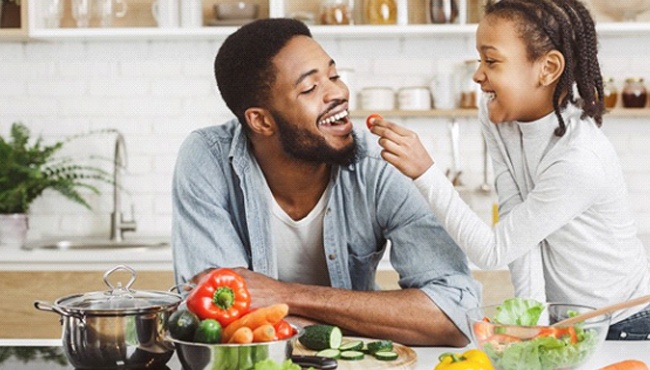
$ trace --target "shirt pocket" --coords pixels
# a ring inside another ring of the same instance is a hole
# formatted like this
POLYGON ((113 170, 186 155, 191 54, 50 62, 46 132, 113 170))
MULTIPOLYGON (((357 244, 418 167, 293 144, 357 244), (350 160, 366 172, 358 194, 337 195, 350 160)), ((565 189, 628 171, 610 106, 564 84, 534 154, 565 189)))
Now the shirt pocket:
POLYGON ((369 291, 376 290, 376 285, 375 280, 377 267, 382 258, 385 251, 385 246, 381 250, 368 252, 369 251, 360 251, 350 250, 348 262, 352 287, 353 290, 360 290, 369 291))

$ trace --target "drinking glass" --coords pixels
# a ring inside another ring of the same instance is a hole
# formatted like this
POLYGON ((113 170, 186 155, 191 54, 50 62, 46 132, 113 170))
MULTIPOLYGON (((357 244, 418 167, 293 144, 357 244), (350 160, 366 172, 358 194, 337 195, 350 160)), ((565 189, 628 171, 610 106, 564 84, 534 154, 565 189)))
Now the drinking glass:
POLYGON ((62 0, 48 0, 42 3, 42 15, 45 28, 56 28, 60 27, 60 22, 62 18, 64 1, 62 0))
POLYGON ((72 0, 72 13, 74 18, 76 22, 77 27, 82 28, 89 27, 91 15, 91 6, 92 0, 72 0))
POLYGON ((112 25, 113 17, 117 17, 119 18, 124 17, 127 11, 127 5, 125 0, 95 0, 95 3, 93 5, 93 10, 97 18, 99 18, 99 23, 100 27, 111 27, 112 25))

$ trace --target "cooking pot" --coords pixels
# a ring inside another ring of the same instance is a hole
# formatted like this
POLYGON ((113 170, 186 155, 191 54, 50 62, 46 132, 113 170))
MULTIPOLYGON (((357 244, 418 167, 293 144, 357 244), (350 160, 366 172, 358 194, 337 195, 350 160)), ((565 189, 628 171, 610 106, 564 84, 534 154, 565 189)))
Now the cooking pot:
POLYGON ((103 279, 110 290, 105 291, 76 294, 57 299, 53 304, 42 301, 33 302, 38 310, 54 312, 61 315, 63 349, 69 361, 77 369, 113 369, 117 367, 125 369, 146 369, 155 368, 165 365, 173 354, 174 347, 165 337, 167 319, 176 310, 182 299, 181 295, 170 292, 150 291, 138 291, 130 289, 136 277, 136 271, 126 265, 119 265, 105 272, 103 279), (109 280, 109 276, 117 270, 124 270, 131 273, 131 278, 124 287, 119 281, 116 287, 109 280))

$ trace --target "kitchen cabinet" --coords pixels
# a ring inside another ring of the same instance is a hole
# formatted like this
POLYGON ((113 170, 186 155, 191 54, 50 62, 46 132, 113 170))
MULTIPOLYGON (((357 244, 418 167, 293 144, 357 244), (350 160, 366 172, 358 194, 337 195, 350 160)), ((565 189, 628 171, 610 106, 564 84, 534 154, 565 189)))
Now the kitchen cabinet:
MULTIPOLYGON (((28 22, 27 17, 28 11, 27 0, 22 0, 20 10, 21 8, 21 28, 0 28, 0 41, 21 41, 27 39, 28 29, 28 22)), ((1 1, 0 2, 0 6, 2 6, 1 1)))

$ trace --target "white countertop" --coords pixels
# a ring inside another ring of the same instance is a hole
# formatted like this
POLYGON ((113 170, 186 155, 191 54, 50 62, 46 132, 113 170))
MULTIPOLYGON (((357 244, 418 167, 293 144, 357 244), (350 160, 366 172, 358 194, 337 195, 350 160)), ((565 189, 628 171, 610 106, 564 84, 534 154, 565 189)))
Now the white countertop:
POLYGON ((6 246, 2 245, 0 249, 0 271, 105 271, 113 267, 117 264, 126 264, 138 271, 173 271, 171 247, 110 249, 86 250, 81 249, 55 250, 45 249, 25 250, 18 247, 6 246))
MULTIPOLYGON (((650 364, 650 341, 605 341, 599 352, 586 364, 579 369, 585 370, 595 370, 613 363, 629 359, 635 359, 650 364)), ((470 348, 430 347, 413 347, 418 357, 415 370, 431 370, 438 362, 438 356, 445 352, 461 353, 470 348)), ((61 339, 0 339, 0 346, 53 346, 62 345, 61 339)), ((175 357, 168 363, 168 367, 173 370, 181 370, 175 357)))

